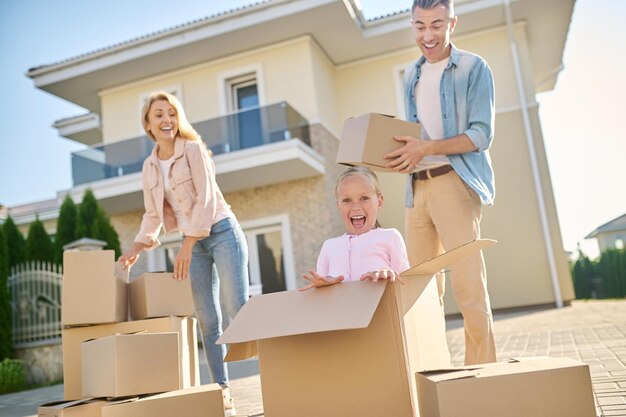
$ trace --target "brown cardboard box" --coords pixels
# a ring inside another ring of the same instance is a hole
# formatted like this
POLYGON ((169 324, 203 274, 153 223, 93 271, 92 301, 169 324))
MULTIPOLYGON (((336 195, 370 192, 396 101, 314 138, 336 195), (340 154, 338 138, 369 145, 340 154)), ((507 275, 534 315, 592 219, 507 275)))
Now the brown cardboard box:
POLYGON ((178 280, 173 280, 173 273, 145 273, 130 283, 129 294, 131 316, 132 320, 139 320, 149 318, 168 316, 194 316, 194 302, 192 292, 190 279, 178 280))
POLYGON ((129 333, 142 331, 150 333, 174 332, 178 333, 180 376, 183 388, 200 385, 199 366, 197 343, 196 318, 184 318, 171 316, 171 317, 103 325, 68 328, 62 330, 62 339, 64 382, 64 399, 83 398, 82 383, 81 343, 86 340, 93 339, 120 333, 129 333))
POLYGON ((433 274, 467 254, 489 246, 494 241, 476 240, 412 268, 402 274, 406 284, 395 283, 354 281, 303 292, 289 291, 252 297, 243 307, 217 343, 233 343, 225 360, 242 360, 254 353, 257 344, 264 410, 266 417, 291 416, 307 417, 330 416, 384 416, 405 417, 414 416, 417 410, 417 400, 414 385, 417 370, 449 367, 450 363, 443 318, 433 274))
POLYGON ((589 367, 585 364, 568 358, 535 357, 537 358, 517 358, 504 362, 416 373, 420 413, 421 417, 557 417, 596 417, 589 367))
POLYGON ((363 115, 347 119, 344 123, 339 144, 336 160, 337 163, 349 165, 362 165, 376 171, 392 171, 383 166, 390 161, 383 159, 383 155, 398 149, 405 144, 398 142, 392 137, 398 135, 406 135, 421 138, 421 125, 416 123, 404 121, 390 116, 374 113, 368 113, 363 115))
POLYGON ((82 394, 89 397, 120 397, 177 390, 181 388, 178 345, 178 333, 150 333, 120 334, 104 337, 83 342, 81 346, 82 376, 82 394))
POLYGON ((102 409, 102 417, 173 417, 177 416, 192 417, 225 417, 221 386, 217 384, 209 384, 196 387, 159 394, 137 399, 133 399, 111 403, 102 409))
POLYGON ((127 273, 120 274, 121 270, 116 271, 116 264, 113 250, 104 250, 100 251, 65 251, 63 263, 64 269, 62 284, 62 324, 66 326, 77 325, 122 322, 127 320, 127 287, 128 277, 127 273))
POLYGON ((80 399, 82 400, 66 401, 58 401, 44 404, 38 407, 38 417, 101 417, 101 409, 106 402, 105 400, 99 399, 80 399))

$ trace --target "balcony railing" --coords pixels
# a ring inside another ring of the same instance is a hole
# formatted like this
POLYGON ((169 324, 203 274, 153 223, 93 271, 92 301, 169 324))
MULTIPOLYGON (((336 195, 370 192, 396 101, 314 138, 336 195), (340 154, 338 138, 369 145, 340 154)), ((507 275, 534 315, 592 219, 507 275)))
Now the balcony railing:
MULTIPOLYGON (((245 149, 294 138, 298 138, 310 146, 309 126, 308 121, 285 102, 247 109, 240 112, 192 124, 214 155, 245 149)), ((96 146, 72 153, 72 173, 75 186, 94 181, 140 172, 144 160, 152 151, 154 143, 145 135, 138 137, 105 145, 96 146)))

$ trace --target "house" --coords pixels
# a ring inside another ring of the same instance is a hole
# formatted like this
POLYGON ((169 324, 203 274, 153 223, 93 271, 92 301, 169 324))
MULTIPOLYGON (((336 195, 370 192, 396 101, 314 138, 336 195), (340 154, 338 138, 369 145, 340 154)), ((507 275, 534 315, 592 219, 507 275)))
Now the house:
MULTIPOLYGON (((180 97, 188 116, 213 151, 220 186, 245 230, 251 250, 250 268, 253 291, 298 288, 301 273, 314 266, 322 241, 344 231, 335 210, 334 183, 342 168, 333 163, 343 120, 369 111, 403 116, 402 75, 407 65, 419 57, 409 22, 408 9, 372 20, 364 19, 356 0, 272 0, 212 16, 30 70, 35 87, 86 108, 87 113, 55 122, 59 135, 91 146, 72 155, 73 188, 59 192, 57 201, 41 202, 47 227, 54 233, 54 217, 66 192, 79 202, 87 186, 92 189, 120 234, 123 248, 128 248, 139 226, 142 212, 141 163, 152 148, 139 123, 141 106, 146 95, 155 90, 167 90, 180 97)), ((563 247, 542 136, 536 94, 553 89, 562 66, 562 56, 575 0, 456 0, 456 14, 460 17, 452 40, 457 46, 484 56, 494 72, 496 87, 496 135, 491 153, 497 182, 496 205, 483 211, 482 236, 499 240, 499 244, 485 252, 493 309, 503 309, 535 305, 563 305, 574 298, 569 269, 563 247)), ((404 231, 404 175, 380 174, 386 204, 380 218, 382 225, 404 231)), ((179 237, 167 236, 162 247, 142 257, 134 272, 166 269, 175 254, 179 237)), ((15 221, 25 225, 40 210, 35 206, 11 208, 15 221)), ((458 312, 450 290, 446 302, 447 313, 458 312)))
POLYGON ((593 239, 595 238, 598 244, 600 253, 604 252, 611 249, 624 249, 626 241, 626 213, 600 226, 586 236, 585 239, 593 239))

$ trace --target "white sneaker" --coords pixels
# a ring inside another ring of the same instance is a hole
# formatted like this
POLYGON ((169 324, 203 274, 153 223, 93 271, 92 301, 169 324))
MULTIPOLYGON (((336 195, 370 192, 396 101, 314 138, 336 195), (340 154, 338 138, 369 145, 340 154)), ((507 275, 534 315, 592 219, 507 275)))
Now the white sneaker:
POLYGON ((225 416, 227 417, 231 417, 237 415, 236 410, 234 405, 234 401, 230 394, 229 387, 222 387, 223 397, 224 406, 225 412, 225 416))

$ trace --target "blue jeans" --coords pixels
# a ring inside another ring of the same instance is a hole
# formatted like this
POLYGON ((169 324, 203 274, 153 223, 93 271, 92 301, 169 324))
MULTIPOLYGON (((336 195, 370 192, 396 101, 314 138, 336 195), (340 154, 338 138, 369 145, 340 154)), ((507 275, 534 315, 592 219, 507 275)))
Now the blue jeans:
POLYGON ((216 345, 216 341, 222 335, 222 311, 232 319, 249 297, 248 260, 248 249, 245 236, 239 224, 235 218, 226 218, 212 225, 210 236, 196 242, 193 248, 190 269, 191 282, 195 306, 195 311, 199 324, 212 382, 228 386, 228 373, 226 365, 223 361, 226 351, 225 345, 216 345))

